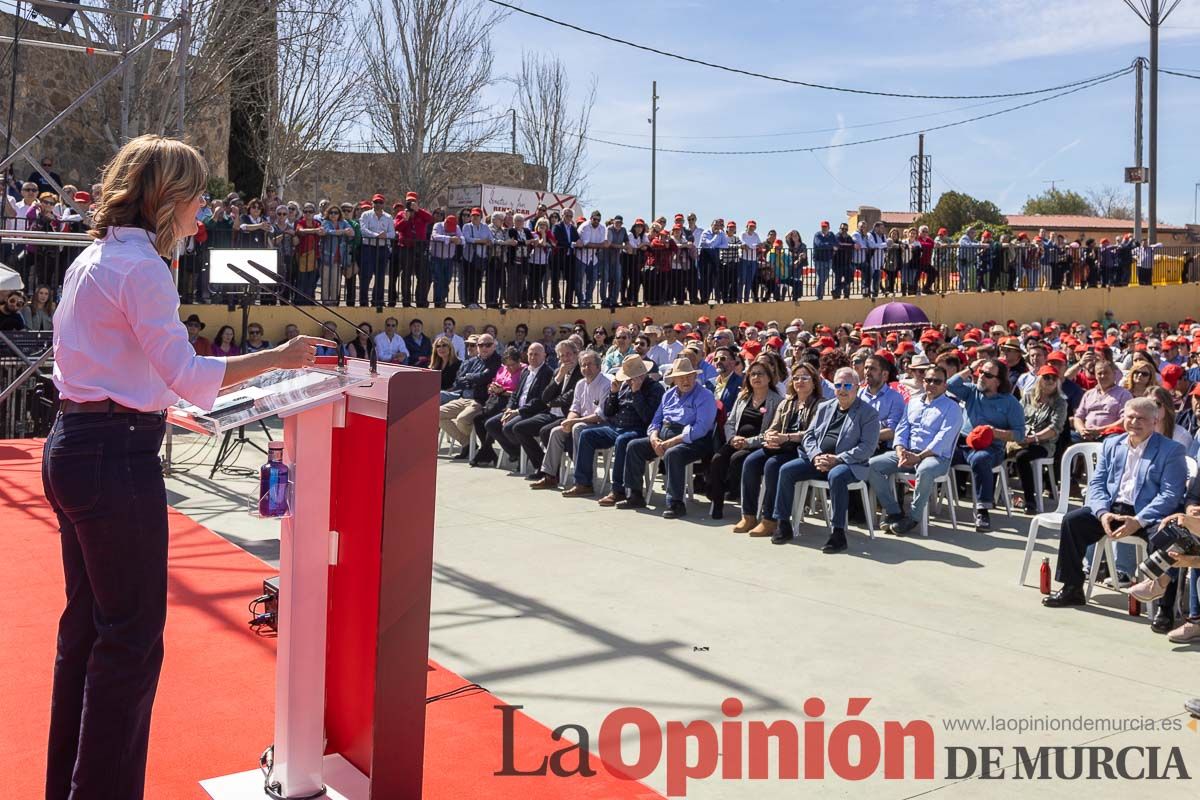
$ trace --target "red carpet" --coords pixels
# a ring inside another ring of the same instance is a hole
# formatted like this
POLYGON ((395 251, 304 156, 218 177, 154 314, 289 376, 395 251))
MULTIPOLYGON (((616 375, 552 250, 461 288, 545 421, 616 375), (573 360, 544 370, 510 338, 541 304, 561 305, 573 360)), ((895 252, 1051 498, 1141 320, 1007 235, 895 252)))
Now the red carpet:
MULTIPOLYGON (((246 627, 248 600, 258 595, 271 568, 172 509, 166 657, 155 707, 145 797, 178 800, 208 797, 197 785, 201 779, 252 769, 273 733, 274 640, 256 636, 246 627)), ((56 522, 42 494, 40 478, 41 441, 11 440, 0 442, 0 507, 5 511, 0 533, 0 748, 0 769, 6 798, 42 797, 50 688, 57 618, 64 602, 56 522)), ((427 716, 424 798, 522 798, 657 798, 661 796, 636 782, 613 779, 602 768, 594 778, 493 777, 501 767, 501 730, 497 697, 481 692, 431 703, 427 716)), ((528 717, 518 717, 515 730, 516 764, 522 768, 566 745, 550 741, 548 729, 528 717)), ((471 682, 431 662, 428 693, 432 696, 471 682)))

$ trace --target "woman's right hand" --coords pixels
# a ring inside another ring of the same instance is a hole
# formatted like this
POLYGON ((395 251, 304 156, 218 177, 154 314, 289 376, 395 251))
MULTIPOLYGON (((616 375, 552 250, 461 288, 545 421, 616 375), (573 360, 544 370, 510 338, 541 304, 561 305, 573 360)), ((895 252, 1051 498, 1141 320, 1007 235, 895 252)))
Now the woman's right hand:
POLYGON ((276 366, 281 369, 297 369, 314 365, 316 358, 316 346, 323 346, 337 348, 336 342, 324 338, 309 336, 299 336, 274 348, 276 355, 276 366))

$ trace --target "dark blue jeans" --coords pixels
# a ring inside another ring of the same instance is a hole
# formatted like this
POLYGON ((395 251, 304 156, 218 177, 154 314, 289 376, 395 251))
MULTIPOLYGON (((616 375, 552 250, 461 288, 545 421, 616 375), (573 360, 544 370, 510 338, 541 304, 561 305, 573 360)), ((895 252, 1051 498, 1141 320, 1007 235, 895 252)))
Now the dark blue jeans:
POLYGON ((741 484, 741 495, 742 513, 748 517, 770 516, 774 507, 780 467, 796 458, 797 449, 789 448, 782 451, 769 451, 762 447, 747 456, 742 465, 741 484))
POLYGON ((579 434, 578 451, 575 458, 574 479, 576 484, 591 485, 595 482, 592 470, 596 450, 614 448, 611 473, 614 493, 623 493, 625 489, 624 478, 624 467, 628 443, 644 435, 642 430, 623 430, 608 426, 594 426, 583 429, 579 434))
MULTIPOLYGON (((668 450, 663 458, 666 470, 666 505, 683 504, 686 495, 684 482, 686 465, 699 460, 711 454, 713 450, 713 441, 711 436, 705 436, 693 442, 679 444, 668 450)), ((639 437, 627 443, 623 485, 627 490, 641 492, 644 488, 645 464, 656 458, 649 437, 639 437)))
POLYGON ((966 464, 970 466, 973 477, 973 486, 975 506, 978 509, 991 509, 994 504, 994 494, 996 478, 993 469, 1005 461, 1005 451, 1003 447, 992 447, 985 450, 975 450, 965 445, 958 445, 955 451, 952 463, 956 465, 966 464))
POLYGON ((780 468, 775 503, 775 514, 774 519, 781 523, 790 523, 795 493, 795 487, 798 482, 808 480, 828 480, 830 487, 830 492, 832 527, 843 530, 846 526, 849 495, 848 486, 856 480, 852 470, 848 465, 840 464, 825 474, 816 468, 806 455, 802 455, 780 468))
POLYGON ((158 454, 166 426, 162 416, 149 414, 73 414, 58 417, 44 447, 43 488, 59 523, 67 602, 59 622, 50 719, 46 797, 50 800, 69 797, 132 800, 142 798, 151 714, 163 656, 167 576, 167 502, 158 454))
POLYGON ((388 274, 389 258, 389 251, 387 245, 371 245, 364 242, 360 250, 359 304, 364 307, 368 306, 368 299, 374 307, 383 307, 383 293, 385 278, 388 274))

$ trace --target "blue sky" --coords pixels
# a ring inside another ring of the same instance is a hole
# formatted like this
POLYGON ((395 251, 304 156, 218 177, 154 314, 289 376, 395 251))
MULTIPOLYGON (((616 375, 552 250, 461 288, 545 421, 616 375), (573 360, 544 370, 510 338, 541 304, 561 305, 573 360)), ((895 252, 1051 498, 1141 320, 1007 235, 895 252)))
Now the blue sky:
MULTIPOLYGON (((843 86, 929 94, 991 94, 1062 84, 1116 70, 1148 52, 1148 30, 1120 0, 902 0, 829 3, 765 0, 749 3, 661 0, 651 3, 563 4, 540 0, 515 0, 515 4, 608 34, 690 56, 775 75, 843 86)), ((592 136, 648 146, 650 81, 659 81, 659 147, 689 150, 754 150, 812 146, 907 132, 1020 104, 1035 97, 1004 101, 918 100, 858 96, 790 86, 723 72, 628 48, 514 13, 494 30, 497 74, 514 73, 523 49, 552 53, 567 63, 580 93, 593 73, 599 78, 592 136), (938 115, 855 129, 850 126, 934 113, 938 115), (789 136, 760 136, 792 131, 821 131, 789 136)), ((1000 117, 927 134, 925 143, 933 165, 933 199, 950 188, 996 202, 1005 212, 1018 212, 1024 200, 1050 186, 1077 189, 1121 184, 1123 167, 1133 164, 1133 75, 1000 117)), ((807 240, 821 219, 845 220, 845 211, 863 204, 903 211, 909 204, 909 157, 916 152, 915 137, 815 153, 729 156, 658 154, 657 212, 696 211, 704 223, 717 215, 740 222, 755 217, 761 230, 799 228, 807 240)), ((1200 81, 1165 75, 1160 78, 1159 217, 1175 225, 1192 221, 1194 186, 1199 179, 1200 81)), ((590 207, 630 217, 650 215, 650 153, 591 143, 590 207)), ((1200 70, 1200 2, 1185 1, 1161 29, 1161 66, 1200 70)), ((507 109, 508 87, 498 87, 493 101, 507 109)))

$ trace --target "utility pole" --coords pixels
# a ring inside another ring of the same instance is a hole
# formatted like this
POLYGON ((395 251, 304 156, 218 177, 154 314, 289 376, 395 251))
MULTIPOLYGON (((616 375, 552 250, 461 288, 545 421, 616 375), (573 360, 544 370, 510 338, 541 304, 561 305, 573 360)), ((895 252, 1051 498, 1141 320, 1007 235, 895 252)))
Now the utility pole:
POLYGON ((925 172, 924 167, 924 133, 920 133, 918 144, 918 170, 917 211, 919 215, 925 213, 924 202, 924 192, 925 188, 924 183, 925 172))
POLYGON ((657 81, 652 81, 652 110, 651 117, 649 121, 652 127, 651 160, 651 211, 650 220, 656 219, 656 143, 657 121, 657 100, 660 99, 657 93, 657 81))
POLYGON ((1193 224, 1198 224, 1197 213, 1200 208, 1200 182, 1196 182, 1194 189, 1194 201, 1193 224))
POLYGON ((1050 179, 1048 180, 1042 180, 1043 184, 1049 183, 1051 187, 1051 192, 1056 191, 1056 182, 1063 179, 1050 179))
MULTIPOLYGON (((1143 74, 1144 60, 1140 57, 1135 60, 1135 122, 1134 126, 1135 166, 1139 168, 1139 173, 1143 165, 1143 74)), ((1142 182, 1135 182, 1134 237, 1137 241, 1142 241, 1142 182)))
POLYGON ((1129 0, 1125 0, 1126 5, 1150 28, 1150 42, 1149 65, 1150 70, 1149 111, 1149 160, 1147 180, 1148 186, 1147 234, 1146 242, 1151 245, 1157 242, 1157 185, 1158 181, 1157 156, 1158 72, 1159 68, 1158 57, 1159 28, 1183 0, 1142 0, 1139 7, 1129 0))
POLYGON ((515 108, 511 110, 511 151, 513 155, 517 154, 517 123, 516 110, 515 108))
POLYGON ((1157 241, 1157 210, 1156 206, 1157 196, 1157 127, 1158 95, 1158 45, 1161 16, 1159 0, 1154 0, 1150 13, 1150 57, 1149 146, 1148 224, 1148 242, 1152 247, 1157 241))

